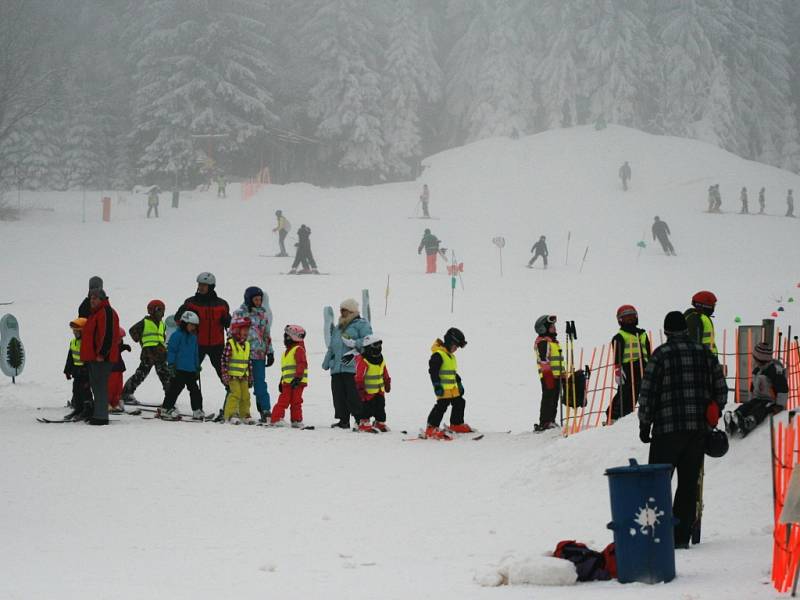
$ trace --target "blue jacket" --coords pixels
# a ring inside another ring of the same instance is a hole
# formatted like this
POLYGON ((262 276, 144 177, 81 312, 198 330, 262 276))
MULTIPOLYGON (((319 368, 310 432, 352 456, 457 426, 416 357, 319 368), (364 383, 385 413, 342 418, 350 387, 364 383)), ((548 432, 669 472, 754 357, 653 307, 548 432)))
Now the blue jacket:
POLYGON ((189 333, 179 328, 170 336, 167 348, 167 363, 174 366, 178 371, 197 372, 199 369, 199 360, 197 335, 189 333))
POLYGON ((352 339, 356 342, 354 349, 359 352, 362 350, 362 341, 364 337, 373 333, 370 323, 366 320, 359 316, 349 323, 342 332, 338 326, 334 326, 331 336, 330 344, 322 364, 324 370, 330 369, 331 374, 346 373, 356 374, 356 363, 354 354, 345 355, 352 349, 344 344, 343 338, 352 339))

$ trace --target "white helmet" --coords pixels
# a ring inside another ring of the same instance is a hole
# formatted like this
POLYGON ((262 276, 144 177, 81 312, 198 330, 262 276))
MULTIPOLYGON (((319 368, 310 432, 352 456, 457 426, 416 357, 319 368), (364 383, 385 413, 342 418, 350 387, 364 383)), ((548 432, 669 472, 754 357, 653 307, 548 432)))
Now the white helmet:
POLYGON ((365 347, 370 346, 376 343, 381 343, 382 339, 379 335, 375 334, 371 334, 364 337, 362 341, 362 346, 365 347))
POLYGON ((199 284, 216 285, 216 279, 213 273, 209 272, 202 272, 197 276, 196 281, 199 284))
POLYGON ((186 310, 182 314, 180 320, 185 323, 190 324, 199 325, 200 321, 199 316, 195 312, 186 310))

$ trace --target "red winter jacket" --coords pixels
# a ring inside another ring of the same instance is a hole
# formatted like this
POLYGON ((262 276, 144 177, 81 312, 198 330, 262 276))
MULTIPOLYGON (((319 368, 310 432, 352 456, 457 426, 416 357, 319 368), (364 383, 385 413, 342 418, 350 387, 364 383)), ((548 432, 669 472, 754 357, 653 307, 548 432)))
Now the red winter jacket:
POLYGON ((230 325, 231 319, 228 303, 217 296, 216 292, 212 289, 206 294, 197 294, 185 300, 175 313, 175 321, 179 321, 182 313, 188 310, 196 313, 201 321, 198 330, 198 346, 221 346, 225 344, 225 329, 230 325))
POLYGON ((91 313, 83 329, 81 349, 81 360, 85 362, 94 362, 99 355, 106 361, 114 363, 120 360, 120 353, 119 348, 121 339, 118 315, 106 299, 102 301, 98 308, 91 313))

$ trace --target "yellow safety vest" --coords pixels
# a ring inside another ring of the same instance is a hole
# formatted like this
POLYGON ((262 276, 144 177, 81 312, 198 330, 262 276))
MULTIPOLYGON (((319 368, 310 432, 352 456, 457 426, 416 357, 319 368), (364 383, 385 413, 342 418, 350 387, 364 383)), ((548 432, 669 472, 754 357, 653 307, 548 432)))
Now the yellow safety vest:
POLYGON ((627 364, 631 362, 641 361, 645 361, 649 359, 647 348, 648 338, 646 332, 642 332, 638 335, 622 330, 618 334, 623 338, 624 342, 623 356, 622 363, 627 364))
POLYGON ((457 361, 455 355, 451 354, 441 347, 440 349, 435 350, 442 358, 442 364, 440 368, 439 375, 441 385, 444 391, 443 395, 436 398, 455 398, 459 396, 457 380, 457 361))
POLYGON ((162 320, 157 324, 148 318, 143 318, 143 330, 140 342, 142 347, 143 348, 159 346, 165 346, 165 339, 166 327, 164 321, 162 320))
MULTIPOLYGON (((563 358, 560 344, 556 341, 548 340, 548 346, 547 357, 552 373, 555 378, 559 378, 563 372, 563 358)), ((538 362, 538 367, 540 379, 542 379, 543 375, 541 361, 538 362)), ((538 353, 538 347, 534 350, 538 353)))
POLYGON ((367 365, 367 369, 364 376, 364 385, 365 391, 369 394, 373 394, 384 393, 384 375, 385 361, 383 361, 379 364, 375 365, 366 360, 367 365))
POLYGON ((84 365, 84 362, 80 359, 81 348, 81 344, 82 340, 78 338, 73 338, 70 342, 70 351, 72 359, 73 365, 76 367, 80 367, 84 365))
MULTIPOLYGON (((295 357, 296 352, 299 346, 296 345, 284 353, 281 363, 281 369, 282 373, 281 380, 282 383, 289 383, 294 379, 297 365, 295 357)), ((303 373, 301 381, 302 384, 308 384, 308 369, 306 368, 303 373)))
POLYGON ((248 340, 242 346, 232 338, 228 342, 231 348, 231 354, 228 363, 228 373, 231 378, 242 378, 247 372, 249 363, 250 351, 250 345, 248 340))
POLYGON ((702 326, 702 345, 707 346, 714 356, 717 356, 717 348, 715 344, 714 327, 712 320, 706 314, 699 313, 700 319, 702 326))

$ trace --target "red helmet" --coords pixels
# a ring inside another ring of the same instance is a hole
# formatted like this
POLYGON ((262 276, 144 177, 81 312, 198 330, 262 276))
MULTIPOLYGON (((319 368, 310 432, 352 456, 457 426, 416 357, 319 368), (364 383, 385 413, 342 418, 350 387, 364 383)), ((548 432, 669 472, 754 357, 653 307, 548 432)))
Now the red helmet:
POLYGON ((705 290, 696 293, 692 298, 692 304, 696 307, 701 307, 710 309, 714 308, 717 302, 717 298, 712 292, 705 290))
POLYGON ((283 333, 293 341, 298 342, 303 341, 306 335, 306 332, 304 328, 298 325, 289 324, 285 328, 283 333))
POLYGON ((249 317, 235 317, 231 322, 230 329, 238 329, 242 328, 245 329, 249 329, 251 325, 251 321, 249 317))
POLYGON ((638 313, 635 307, 631 305, 621 305, 617 310, 616 315, 618 323, 621 324, 625 323, 638 324, 638 313))
POLYGON ((147 304, 147 308, 148 314, 152 314, 156 309, 160 309, 162 312, 165 310, 165 306, 164 302, 158 299, 154 299, 147 304))

